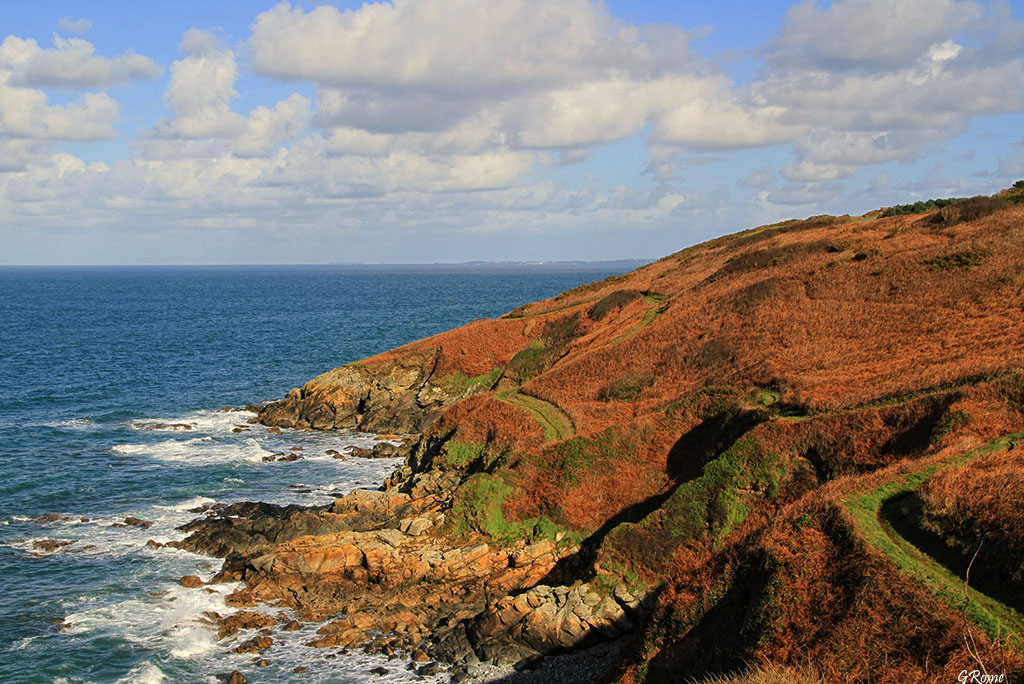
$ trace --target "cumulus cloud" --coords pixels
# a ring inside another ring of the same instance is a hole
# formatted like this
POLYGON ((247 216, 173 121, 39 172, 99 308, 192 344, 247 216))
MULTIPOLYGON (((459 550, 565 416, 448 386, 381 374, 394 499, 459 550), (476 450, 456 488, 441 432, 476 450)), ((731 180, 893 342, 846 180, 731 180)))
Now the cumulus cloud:
POLYGON ((180 47, 185 57, 174 62, 171 68, 171 81, 164 95, 164 101, 173 113, 173 117, 159 121, 154 130, 156 137, 177 138, 234 137, 241 133, 245 124, 243 118, 231 110, 230 100, 238 94, 233 87, 237 76, 237 65, 233 52, 219 43, 215 36, 209 32, 192 29, 185 34, 180 47))
POLYGON ((58 26, 61 30, 67 33, 77 34, 81 35, 86 33, 92 28, 92 23, 88 20, 84 18, 75 18, 68 16, 64 16, 59 19, 58 26))
POLYGON ((751 171, 740 184, 744 187, 759 189, 763 188, 775 181, 774 169, 770 166, 766 166, 761 169, 751 171))
POLYGON ((486 120, 493 130, 492 143, 524 149, 582 148, 621 140, 650 125, 656 142, 706 151, 769 144, 793 135, 795 128, 777 121, 781 112, 734 90, 715 64, 690 52, 687 33, 676 27, 631 25, 610 16, 601 5, 583 0, 552 4, 531 0, 500 2, 423 0, 373 4, 345 12, 326 6, 307 11, 283 3, 257 17, 250 43, 255 69, 272 77, 313 81, 319 86, 315 124, 344 131, 340 135, 352 139, 351 130, 387 135, 452 131, 470 120, 486 120))
POLYGON ((775 64, 805 66, 837 70, 892 69, 907 66, 981 17, 984 9, 979 3, 968 0, 841 0, 823 5, 819 0, 805 0, 793 6, 787 13, 785 25, 775 44, 771 59, 775 64))
POLYGON ((84 39, 54 37, 54 49, 41 49, 35 40, 8 36, 0 50, 0 64, 11 72, 7 82, 10 86, 46 88, 105 88, 116 84, 138 79, 151 80, 157 78, 161 72, 160 66, 147 57, 131 52, 112 58, 97 56, 93 45, 84 39))
POLYGON ((1008 36, 1021 36, 1022 24, 1007 17, 994 28, 992 12, 985 14, 983 6, 968 0, 837 0, 827 6, 808 0, 790 9, 783 31, 767 50, 765 71, 752 88, 757 96, 781 109, 779 121, 806 130, 793 140, 798 160, 781 171, 789 179, 799 181, 826 181, 848 177, 864 166, 891 160, 910 160, 925 147, 965 131, 974 116, 1021 110, 1024 103, 1024 54, 1003 48, 1008 36), (965 30, 975 36, 974 44, 959 42, 965 30))

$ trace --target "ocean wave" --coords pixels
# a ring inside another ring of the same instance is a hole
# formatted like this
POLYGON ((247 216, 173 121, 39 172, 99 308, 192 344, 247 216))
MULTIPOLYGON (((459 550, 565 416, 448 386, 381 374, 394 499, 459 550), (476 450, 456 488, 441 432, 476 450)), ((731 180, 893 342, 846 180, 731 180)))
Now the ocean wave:
POLYGON ((166 418, 160 417, 135 420, 129 423, 130 428, 138 430, 164 432, 176 432, 191 431, 214 434, 223 433, 230 433, 237 427, 249 427, 247 421, 257 414, 244 410, 216 411, 202 410, 183 415, 166 418))
POLYGON ((209 436, 181 440, 170 439, 152 443, 134 443, 117 445, 111 448, 112 453, 123 455, 142 455, 166 462, 201 465, 235 461, 261 462, 264 457, 275 453, 262 447, 256 439, 247 436, 240 442, 229 440, 219 440, 209 436))

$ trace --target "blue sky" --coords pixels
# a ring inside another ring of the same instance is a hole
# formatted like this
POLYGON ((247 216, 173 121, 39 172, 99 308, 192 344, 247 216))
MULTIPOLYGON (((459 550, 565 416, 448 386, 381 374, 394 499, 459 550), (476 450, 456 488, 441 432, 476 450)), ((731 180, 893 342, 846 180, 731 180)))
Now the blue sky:
POLYGON ((0 264, 287 263, 606 259, 660 256, 717 235, 781 219, 825 213, 861 213, 886 205, 931 197, 991 193, 1024 177, 1024 14, 1020 3, 961 0, 836 0, 832 2, 690 3, 655 1, 409 0, 379 4, 296 2, 58 2, 5 5, 0 55, 0 264))

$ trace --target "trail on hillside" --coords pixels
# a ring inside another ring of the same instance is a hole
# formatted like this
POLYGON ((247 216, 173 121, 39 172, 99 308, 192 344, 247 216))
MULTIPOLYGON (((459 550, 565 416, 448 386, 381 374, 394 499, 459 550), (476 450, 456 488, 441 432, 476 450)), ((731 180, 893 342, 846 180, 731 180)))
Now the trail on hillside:
POLYGON ((882 485, 866 492, 859 492, 847 498, 846 505, 867 541, 884 554, 902 571, 914 577, 949 606, 964 615, 984 630, 991 639, 1006 638, 1020 646, 1024 645, 1024 615, 1005 603, 971 586, 965 586, 965 579, 956 574, 901 534, 892 523, 896 503, 902 498, 914 492, 927 478, 943 469, 1007 448, 1024 433, 1015 433, 989 443, 975 450, 948 460, 940 464, 930 465, 908 474, 897 475, 882 485))
POLYGON ((561 441, 569 438, 575 433, 571 419, 560 409, 555 405, 547 401, 528 395, 522 394, 515 390, 510 390, 494 395, 499 399, 527 410, 543 429, 546 442, 561 441))

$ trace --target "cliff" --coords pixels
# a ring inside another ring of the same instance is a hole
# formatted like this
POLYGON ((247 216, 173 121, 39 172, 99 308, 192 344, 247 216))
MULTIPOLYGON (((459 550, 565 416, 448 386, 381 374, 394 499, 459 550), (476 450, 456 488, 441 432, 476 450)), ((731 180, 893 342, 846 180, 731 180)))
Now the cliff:
POLYGON ((266 510, 196 522, 183 546, 228 557, 220 578, 247 582, 237 601, 280 599, 316 618, 337 617, 324 644, 359 643, 375 628, 392 635, 375 641, 374 649, 418 648, 456 665, 572 649, 630 632, 635 640, 608 680, 673 682, 681 671, 695 676, 791 666, 834 681, 946 681, 965 669, 1024 674, 1020 533, 1024 532, 1020 501, 1024 501, 1024 454, 1016 442, 1024 424, 1024 209, 1020 191, 916 213, 880 212, 858 217, 823 216, 765 226, 697 245, 635 270, 330 371, 263 409, 257 420, 267 426, 411 433, 406 461, 381 492, 357 492, 321 510, 266 510))

